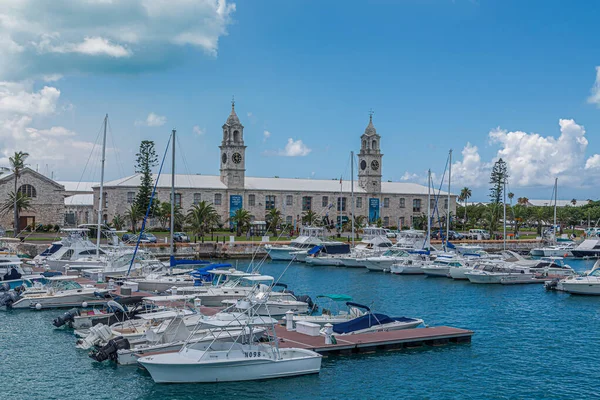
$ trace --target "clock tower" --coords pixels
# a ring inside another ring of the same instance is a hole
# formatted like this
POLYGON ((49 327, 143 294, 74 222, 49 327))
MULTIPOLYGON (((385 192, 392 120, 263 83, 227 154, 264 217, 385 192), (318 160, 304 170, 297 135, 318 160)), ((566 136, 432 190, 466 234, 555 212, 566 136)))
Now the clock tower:
POLYGON ((361 137, 361 148, 359 154, 359 169, 358 173, 359 179, 359 186, 368 192, 376 194, 381 192, 382 166, 382 158, 383 154, 380 151, 380 137, 377 133, 372 121, 372 117, 373 113, 371 111, 369 123, 361 137))
POLYGON ((245 173, 245 152, 246 146, 244 145, 243 132, 244 128, 235 112, 235 101, 232 100, 232 107, 231 112, 222 128, 223 130, 223 138, 220 148, 221 152, 220 167, 220 177, 222 182, 230 189, 244 189, 245 173))

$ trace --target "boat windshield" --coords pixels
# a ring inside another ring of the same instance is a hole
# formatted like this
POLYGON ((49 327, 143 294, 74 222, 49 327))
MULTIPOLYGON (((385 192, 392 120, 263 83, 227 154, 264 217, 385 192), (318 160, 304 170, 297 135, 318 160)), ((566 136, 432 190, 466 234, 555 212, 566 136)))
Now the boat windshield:
POLYGON ((66 280, 64 281, 55 281, 52 286, 57 290, 62 290, 60 291, 67 290, 71 290, 80 289, 83 287, 78 283, 74 281, 66 280))

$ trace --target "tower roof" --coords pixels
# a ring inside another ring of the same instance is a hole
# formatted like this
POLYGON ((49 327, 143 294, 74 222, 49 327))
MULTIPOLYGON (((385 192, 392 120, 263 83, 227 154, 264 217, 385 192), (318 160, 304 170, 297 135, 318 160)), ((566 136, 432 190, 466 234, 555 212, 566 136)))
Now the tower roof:
POLYGON ((235 102, 236 101, 232 100, 232 107, 231 112, 228 118, 227 117, 226 125, 231 125, 229 126, 236 125, 241 125, 240 121, 235 111, 235 102))
POLYGON ((372 121, 372 114, 370 114, 370 118, 369 123, 364 132, 364 135, 369 135, 369 136, 373 135, 377 135, 377 133, 372 121))

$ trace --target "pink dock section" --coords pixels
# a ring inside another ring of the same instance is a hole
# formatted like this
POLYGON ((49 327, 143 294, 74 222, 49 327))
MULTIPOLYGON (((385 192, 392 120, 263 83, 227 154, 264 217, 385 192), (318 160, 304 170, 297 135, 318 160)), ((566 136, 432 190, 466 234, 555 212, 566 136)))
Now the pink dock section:
POLYGON ((444 326, 371 333, 348 335, 334 335, 338 344, 325 344, 325 336, 310 336, 292 331, 287 331, 283 326, 277 326, 276 330, 280 343, 280 347, 296 347, 309 349, 324 355, 347 354, 380 351, 396 350, 406 348, 416 348, 426 346, 439 346, 451 343, 470 343, 473 331, 444 326))

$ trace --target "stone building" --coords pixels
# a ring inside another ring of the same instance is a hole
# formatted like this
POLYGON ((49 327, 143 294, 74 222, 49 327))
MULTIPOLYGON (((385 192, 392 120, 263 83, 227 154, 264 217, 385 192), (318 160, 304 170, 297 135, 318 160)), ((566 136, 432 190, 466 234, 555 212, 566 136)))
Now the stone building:
MULTIPOLYGON (((327 217, 333 222, 341 216, 344 221, 349 218, 351 211, 351 185, 349 181, 330 180, 245 177, 246 159, 245 155, 244 130, 232 104, 231 112, 222 128, 223 135, 220 150, 220 175, 175 175, 175 202, 186 212, 192 205, 204 200, 211 202, 219 213, 224 223, 238 208, 247 209, 258 220, 263 220, 270 209, 275 208, 281 211, 284 221, 289 224, 299 224, 303 213, 310 210, 322 217, 327 217)), ((354 185, 355 215, 364 215, 371 223, 381 218, 384 226, 407 226, 412 224, 413 218, 427 212, 427 187, 415 183, 395 182, 382 182, 383 155, 380 144, 381 138, 374 127, 371 114, 368 125, 361 137, 358 167, 358 179, 354 185)), ((105 183, 105 202, 103 217, 109 222, 117 214, 123 216, 134 199, 140 183, 140 174, 130 176, 105 183)), ((168 202, 170 198, 171 175, 165 174, 160 177, 157 187, 157 199, 168 202)), ((96 210, 99 198, 99 187, 94 186, 94 205, 96 210)), ((456 212, 456 196, 451 194, 451 212, 456 212)), ((441 210, 447 207, 446 196, 437 204, 441 210)))
MULTIPOLYGON (((20 230, 24 229, 27 225, 49 224, 57 225, 63 225, 65 212, 64 195, 65 190, 64 186, 32 169, 25 167, 18 179, 17 191, 25 194, 31 198, 30 205, 30 209, 21 211, 19 219, 19 226, 20 230)), ((11 173, 0 175, 0 204, 4 204, 8 199, 10 193, 14 191, 14 175, 11 173)), ((12 229, 13 225, 13 214, 12 209, 7 212, 0 215, 0 225, 6 229, 12 229)))

